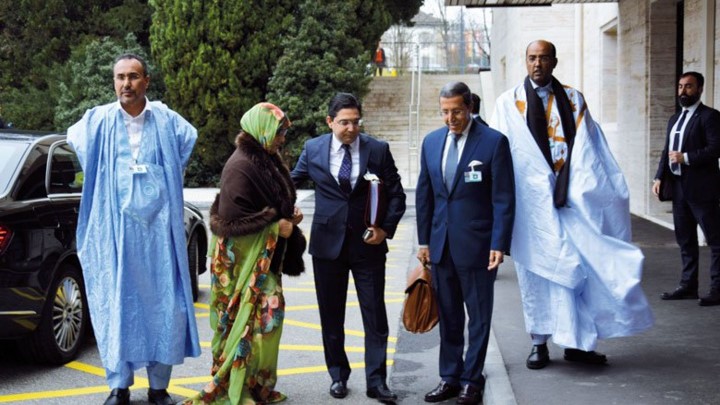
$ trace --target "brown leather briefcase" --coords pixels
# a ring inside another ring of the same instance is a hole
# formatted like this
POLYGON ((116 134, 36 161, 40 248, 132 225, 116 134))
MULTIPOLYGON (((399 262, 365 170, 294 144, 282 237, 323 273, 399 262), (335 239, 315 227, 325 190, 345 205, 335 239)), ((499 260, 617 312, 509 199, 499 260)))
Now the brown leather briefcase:
POLYGON ((420 265, 412 270, 408 276, 408 284, 405 291, 406 295, 403 307, 403 325, 410 333, 424 333, 430 331, 438 322, 438 313, 436 299, 432 289, 430 269, 426 266, 420 265))

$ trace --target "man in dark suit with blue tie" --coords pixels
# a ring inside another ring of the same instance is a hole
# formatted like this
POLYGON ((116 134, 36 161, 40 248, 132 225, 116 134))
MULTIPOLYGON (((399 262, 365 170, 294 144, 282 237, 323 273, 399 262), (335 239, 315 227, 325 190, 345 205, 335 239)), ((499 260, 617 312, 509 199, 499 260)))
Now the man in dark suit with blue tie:
POLYGON ((697 230, 699 224, 711 249, 710 276, 711 275, 710 293, 697 301, 702 306, 720 305, 720 170, 717 165, 720 154, 720 112, 701 103, 700 98, 705 80, 699 72, 686 72, 680 78, 678 86, 678 98, 682 110, 671 117, 668 124, 666 143, 662 153, 652 190, 656 197, 660 195, 661 185, 672 190, 671 194, 676 241, 680 247, 683 266, 679 285, 673 292, 666 292, 661 295, 662 300, 698 299, 698 272, 699 252, 697 230))
POLYGON ((481 404, 485 381, 483 371, 489 336, 493 302, 494 283, 497 269, 510 245, 513 226, 515 201, 513 166, 507 138, 499 132, 473 120, 471 113, 473 105, 470 88, 464 83, 454 82, 444 86, 440 93, 440 111, 446 126, 429 133, 422 143, 421 168, 416 190, 416 209, 419 250, 417 255, 420 262, 432 264, 432 280, 439 307, 440 347, 439 372, 441 379, 439 385, 425 396, 426 402, 439 402, 458 396, 457 404, 481 404), (468 314, 468 349, 463 360, 465 316, 465 309, 468 314))
POLYGON ((311 231, 309 251, 313 261, 314 277, 321 321, 325 359, 332 382, 329 393, 336 398, 344 398, 348 394, 347 383, 351 370, 344 347, 344 324, 349 272, 352 273, 360 305, 365 335, 365 368, 367 388, 366 395, 382 402, 394 402, 397 397, 386 385, 386 355, 389 330, 384 298, 386 254, 388 250, 386 239, 392 238, 406 207, 406 198, 397 169, 387 143, 360 132, 362 108, 356 97, 348 93, 339 93, 330 100, 326 121, 332 132, 307 141, 291 177, 297 186, 310 179, 315 183, 315 210, 311 231), (366 208, 370 182, 375 175, 382 183, 382 209, 375 225, 367 223, 366 208))

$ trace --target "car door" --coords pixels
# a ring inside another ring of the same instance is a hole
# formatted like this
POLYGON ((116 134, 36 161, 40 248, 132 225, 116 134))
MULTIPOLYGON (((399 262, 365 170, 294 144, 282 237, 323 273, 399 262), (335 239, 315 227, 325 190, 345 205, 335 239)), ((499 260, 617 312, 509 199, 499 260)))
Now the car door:
POLYGON ((58 242, 62 245, 64 250, 70 250, 75 251, 75 232, 76 228, 84 176, 80 163, 73 149, 66 141, 62 140, 55 143, 49 148, 46 180, 45 185, 57 225, 55 236, 58 242))

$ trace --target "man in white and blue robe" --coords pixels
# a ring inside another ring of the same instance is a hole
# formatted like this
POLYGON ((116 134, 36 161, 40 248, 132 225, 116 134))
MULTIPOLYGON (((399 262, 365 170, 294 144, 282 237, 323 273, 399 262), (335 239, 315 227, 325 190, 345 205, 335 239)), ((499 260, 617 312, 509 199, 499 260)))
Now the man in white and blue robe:
POLYGON ((68 129, 68 141, 75 149, 84 171, 84 181, 77 233, 78 254, 82 265, 92 324, 111 393, 105 404, 129 404, 129 388, 134 382, 134 370, 146 367, 149 379, 148 399, 152 404, 174 404, 167 391, 173 365, 182 363, 187 356, 197 357, 200 353, 190 282, 183 217, 183 173, 197 137, 197 130, 178 114, 159 102, 149 102, 145 96, 149 80, 146 63, 136 55, 126 54, 117 58, 113 70, 117 102, 89 109, 81 120, 68 129))
POLYGON ((548 339, 565 348, 565 360, 605 365, 607 357, 595 351, 598 339, 633 335, 651 327, 654 319, 640 285, 644 256, 638 248, 630 243, 629 193, 622 173, 611 153, 599 125, 592 120, 583 96, 579 91, 560 84, 551 74, 557 63, 555 46, 545 41, 534 41, 527 47, 526 58, 528 76, 522 84, 504 93, 498 98, 491 126, 508 136, 514 165, 516 192, 516 210, 511 249, 522 297, 526 328, 533 341, 533 347, 525 365, 531 369, 541 369, 549 363, 548 339))

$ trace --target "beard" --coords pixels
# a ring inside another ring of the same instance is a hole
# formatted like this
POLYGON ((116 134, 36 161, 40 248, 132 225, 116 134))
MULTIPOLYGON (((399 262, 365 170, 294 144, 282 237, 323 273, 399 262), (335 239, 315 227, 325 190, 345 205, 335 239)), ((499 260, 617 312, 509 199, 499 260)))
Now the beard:
POLYGON ((687 107, 691 106, 697 102, 701 96, 698 94, 695 95, 682 95, 678 97, 679 102, 682 107, 687 107))

